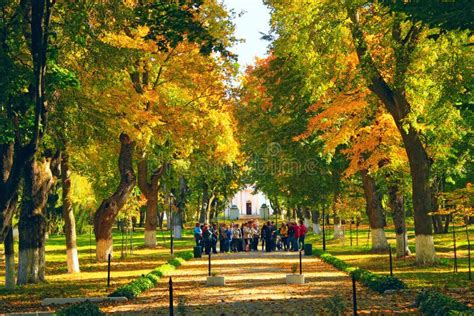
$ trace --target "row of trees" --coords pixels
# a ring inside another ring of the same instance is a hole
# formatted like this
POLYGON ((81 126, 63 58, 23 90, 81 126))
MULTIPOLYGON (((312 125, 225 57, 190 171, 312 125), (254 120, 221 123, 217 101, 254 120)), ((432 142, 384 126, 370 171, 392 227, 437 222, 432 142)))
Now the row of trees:
POLYGON ((409 253, 405 224, 405 213, 413 214, 416 237, 416 261, 420 264, 432 264, 436 259, 432 232, 440 232, 439 193, 465 187, 473 178, 472 105, 472 68, 473 56, 470 44, 470 24, 458 21, 456 26, 432 11, 433 18, 419 13, 425 8, 394 6, 391 2, 363 1, 289 1, 267 0, 267 4, 272 13, 272 33, 265 37, 271 41, 270 56, 248 69, 243 81, 242 105, 235 110, 241 124, 242 149, 247 153, 247 163, 253 166, 252 178, 260 189, 270 196, 275 209, 279 210, 282 203, 306 217, 304 210, 311 210, 316 221, 322 210, 331 209, 334 217, 336 237, 341 235, 340 226, 341 219, 355 218, 364 208, 368 216, 374 250, 386 249, 388 245, 384 232, 385 220, 383 209, 390 208, 397 235, 397 255, 403 256, 409 253), (271 146, 262 149, 262 139, 271 146))
POLYGON ((163 218, 164 205, 172 204, 174 225, 178 231, 185 215, 198 217, 205 222, 238 187, 239 169, 239 147, 234 135, 234 121, 231 114, 232 100, 229 84, 237 68, 233 56, 227 49, 234 41, 231 14, 216 0, 174 1, 61 1, 50 0, 20 1, 0 1, 0 92, 0 167, 2 174, 0 185, 0 242, 4 242, 7 259, 7 287, 15 284, 12 226, 18 220, 19 244, 18 284, 35 283, 45 279, 45 237, 48 224, 47 204, 52 204, 52 209, 61 208, 66 238, 68 272, 79 272, 76 239, 76 218, 90 218, 93 223, 97 247, 97 261, 104 261, 112 250, 112 227, 120 211, 129 211, 142 205, 146 205, 145 246, 152 247, 156 245, 155 233, 159 216, 163 218), (62 197, 56 201, 51 200, 52 191, 62 197))

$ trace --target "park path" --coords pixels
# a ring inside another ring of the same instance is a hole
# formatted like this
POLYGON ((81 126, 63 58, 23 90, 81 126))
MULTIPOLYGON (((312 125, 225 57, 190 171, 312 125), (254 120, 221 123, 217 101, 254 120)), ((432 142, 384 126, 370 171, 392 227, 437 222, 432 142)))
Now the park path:
MULTIPOLYGON (((297 253, 278 252, 274 253, 251 252, 247 253, 218 254, 212 256, 212 271, 225 276, 226 287, 207 287, 205 283, 208 272, 208 258, 194 259, 185 263, 172 273, 175 300, 174 304, 176 313, 184 309, 186 315, 261 315, 265 314, 276 315, 313 315, 322 311, 325 304, 325 300, 338 294, 343 297, 348 313, 352 308, 352 284, 350 278, 344 273, 312 256, 303 258, 303 271, 306 281, 305 285, 285 285, 285 277, 290 271, 292 265, 300 261, 297 253)), ((125 305, 111 307, 106 311, 120 315, 150 314, 157 315, 167 315, 169 302, 168 289, 169 278, 164 277, 156 287, 125 305)), ((391 311, 408 311, 413 298, 406 295, 380 295, 358 284, 358 304, 360 310, 375 311, 386 311, 383 315, 392 315, 391 311)))

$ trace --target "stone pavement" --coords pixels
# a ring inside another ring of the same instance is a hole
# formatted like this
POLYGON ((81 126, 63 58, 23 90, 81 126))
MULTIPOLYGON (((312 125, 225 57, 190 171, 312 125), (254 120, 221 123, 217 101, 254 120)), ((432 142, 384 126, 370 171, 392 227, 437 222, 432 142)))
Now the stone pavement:
MULTIPOLYGON (((222 287, 206 287, 206 279, 208 272, 208 258, 194 259, 185 263, 172 273, 174 285, 174 306, 176 314, 197 315, 311 315, 323 313, 327 298, 339 295, 343 298, 348 314, 352 309, 352 280, 344 273, 314 257, 303 257, 303 271, 306 281, 305 285, 286 285, 285 280, 286 274, 291 273, 291 265, 299 263, 298 253, 286 252, 263 253, 259 252, 244 253, 218 254, 212 256, 212 271, 225 277, 226 286, 222 287)), ((109 307, 106 311, 120 315, 150 314, 167 315, 169 306, 168 285, 169 277, 164 277, 156 287, 124 305, 109 307)), ((380 295, 358 284, 358 305, 361 314, 377 311, 385 315, 410 311, 409 305, 413 303, 413 298, 406 294, 380 295)))

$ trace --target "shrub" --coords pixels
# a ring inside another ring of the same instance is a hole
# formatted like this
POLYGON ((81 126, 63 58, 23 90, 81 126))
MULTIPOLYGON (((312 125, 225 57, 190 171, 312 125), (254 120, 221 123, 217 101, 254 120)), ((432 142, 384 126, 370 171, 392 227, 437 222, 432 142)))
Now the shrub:
POLYGON ((176 254, 176 256, 185 260, 186 261, 191 260, 194 256, 193 252, 189 251, 183 251, 185 252, 180 252, 176 254))
POLYGON ((147 274, 146 277, 147 278, 152 282, 155 287, 158 283, 160 279, 161 278, 155 275, 150 273, 151 274, 147 274))
POLYGON ((332 265, 338 269, 350 274, 350 275, 354 275, 355 279, 361 282, 362 284, 379 293, 383 293, 387 290, 398 290, 406 288, 406 284, 398 278, 389 276, 382 275, 378 275, 367 270, 361 269, 357 267, 353 267, 344 261, 326 252, 320 250, 316 250, 316 255, 321 258, 321 260, 332 265))
POLYGON ((89 316, 93 316, 106 315, 99 308, 98 306, 88 301, 81 303, 72 305, 66 308, 61 309, 55 313, 56 315, 63 316, 81 316, 85 315, 89 316))
POLYGON ((422 312, 427 315, 439 316, 446 315, 462 315, 465 311, 467 315, 469 309, 467 306, 459 302, 452 298, 442 294, 434 290, 428 290, 420 293, 416 298, 415 304, 419 309, 422 312))
POLYGON ((125 297, 128 299, 132 299, 136 297, 143 292, 154 287, 158 283, 160 278, 182 265, 182 263, 189 259, 193 258, 193 253, 187 251, 185 252, 177 253, 175 258, 168 259, 168 263, 164 264, 153 270, 147 275, 143 275, 139 278, 129 283, 118 288, 112 293, 108 296, 115 297, 125 297))
POLYGON ((185 263, 185 260, 181 258, 177 257, 179 258, 173 258, 169 260, 168 259, 168 264, 173 265, 171 266, 177 267, 181 266, 184 261, 185 263))
POLYGON ((133 283, 129 283, 116 289, 116 290, 108 296, 113 297, 125 297, 128 299, 132 299, 138 296, 141 292, 139 288, 134 284, 133 283))

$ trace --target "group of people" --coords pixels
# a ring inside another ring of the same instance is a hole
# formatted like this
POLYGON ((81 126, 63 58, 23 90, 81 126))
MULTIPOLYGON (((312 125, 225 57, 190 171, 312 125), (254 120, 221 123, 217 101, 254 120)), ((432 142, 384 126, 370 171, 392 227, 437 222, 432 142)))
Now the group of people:
POLYGON ((194 230, 194 237, 196 242, 196 246, 201 246, 205 251, 206 255, 212 252, 217 254, 217 246, 219 242, 219 249, 220 253, 227 252, 257 251, 261 242, 261 251, 298 251, 303 249, 307 229, 302 220, 298 223, 293 222, 287 223, 282 223, 280 227, 276 226, 273 221, 267 221, 260 229, 258 221, 249 221, 242 224, 232 223, 229 225, 222 223, 218 226, 217 224, 202 224, 196 223, 194 230))

